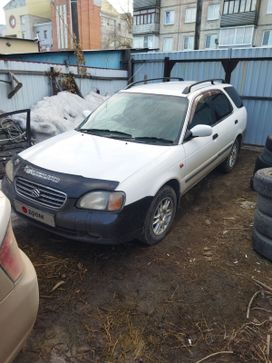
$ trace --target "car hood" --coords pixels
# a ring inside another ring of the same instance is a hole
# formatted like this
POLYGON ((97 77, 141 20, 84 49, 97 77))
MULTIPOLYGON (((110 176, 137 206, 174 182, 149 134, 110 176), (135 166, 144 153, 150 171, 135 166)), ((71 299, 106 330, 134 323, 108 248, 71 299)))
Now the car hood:
POLYGON ((70 131, 41 142, 20 153, 20 157, 37 166, 51 171, 97 179, 117 181, 121 182, 142 168, 156 161, 161 154, 168 152, 169 146, 151 145, 107 138, 81 133, 77 131, 70 131))

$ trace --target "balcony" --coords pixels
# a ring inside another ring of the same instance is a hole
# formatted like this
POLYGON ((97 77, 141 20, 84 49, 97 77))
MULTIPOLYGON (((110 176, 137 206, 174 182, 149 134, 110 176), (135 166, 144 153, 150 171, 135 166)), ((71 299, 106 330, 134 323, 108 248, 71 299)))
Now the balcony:
POLYGON ((146 24, 134 25, 133 28, 133 33, 134 35, 147 34, 159 34, 159 25, 158 23, 155 23, 151 24, 146 24))
POLYGON ((160 6, 160 0, 134 0, 133 5, 133 6, 134 11, 143 10, 141 9, 155 8, 159 8, 160 6))
POLYGON ((258 13, 259 5, 259 1, 255 0, 225 0, 224 3, 223 13, 221 17, 220 26, 223 27, 229 27, 249 25, 257 25, 258 13))
POLYGON ((223 14, 221 18, 220 26, 223 27, 227 27, 247 25, 257 25, 257 11, 250 11, 250 12, 231 14, 223 14))

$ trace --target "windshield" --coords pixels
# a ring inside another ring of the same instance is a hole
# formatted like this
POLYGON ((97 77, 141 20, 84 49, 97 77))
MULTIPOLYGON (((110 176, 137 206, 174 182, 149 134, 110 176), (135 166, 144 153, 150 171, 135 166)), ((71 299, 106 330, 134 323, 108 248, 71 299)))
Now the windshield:
POLYGON ((167 145, 176 144, 179 138, 184 121, 187 109, 187 98, 164 95, 144 94, 121 92, 108 99, 77 128, 78 131, 94 134, 99 136, 115 138, 138 142, 167 145))

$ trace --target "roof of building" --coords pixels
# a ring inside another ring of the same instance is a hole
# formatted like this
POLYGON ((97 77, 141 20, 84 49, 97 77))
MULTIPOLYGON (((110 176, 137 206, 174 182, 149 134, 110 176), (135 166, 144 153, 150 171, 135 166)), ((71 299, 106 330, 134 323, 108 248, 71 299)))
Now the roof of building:
POLYGON ((14 37, 0 36, 0 39, 12 40, 13 41, 26 41, 33 42, 37 42, 37 40, 22 38, 14 37))

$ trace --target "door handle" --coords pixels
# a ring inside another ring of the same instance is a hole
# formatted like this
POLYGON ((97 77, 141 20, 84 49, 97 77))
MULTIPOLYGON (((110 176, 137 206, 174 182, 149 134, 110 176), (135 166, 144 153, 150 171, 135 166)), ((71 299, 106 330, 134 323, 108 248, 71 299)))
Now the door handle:
POLYGON ((238 120, 235 120, 235 124, 238 124, 238 120))
POLYGON ((214 140, 218 138, 218 134, 217 133, 213 135, 212 139, 214 140))

